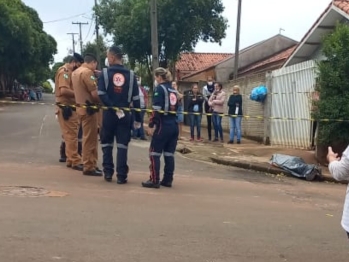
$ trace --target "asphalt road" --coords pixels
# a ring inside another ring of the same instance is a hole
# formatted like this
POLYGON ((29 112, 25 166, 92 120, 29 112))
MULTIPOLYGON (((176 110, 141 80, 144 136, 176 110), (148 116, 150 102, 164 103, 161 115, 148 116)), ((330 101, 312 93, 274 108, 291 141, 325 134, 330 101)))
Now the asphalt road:
MULTIPOLYGON (((0 105, 0 262, 46 262, 50 261, 79 262, 176 262, 253 262, 348 261, 349 243, 340 225, 340 221, 345 190, 345 185, 322 183, 310 183, 290 178, 270 176, 196 161, 177 155, 177 170, 173 188, 145 189, 139 184, 148 177, 148 142, 133 141, 129 154, 130 173, 128 185, 107 184, 100 178, 84 177, 81 172, 70 170, 58 162, 60 138, 60 131, 54 116, 54 107, 46 105, 0 105)), ((46 101, 53 102, 53 97, 45 96, 46 101)))

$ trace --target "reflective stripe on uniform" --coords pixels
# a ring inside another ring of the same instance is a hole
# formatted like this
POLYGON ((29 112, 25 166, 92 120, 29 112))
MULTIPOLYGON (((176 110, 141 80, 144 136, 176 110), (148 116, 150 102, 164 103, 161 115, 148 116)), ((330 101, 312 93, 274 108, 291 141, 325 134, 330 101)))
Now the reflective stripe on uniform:
POLYGON ((134 77, 134 73, 131 69, 130 71, 130 77, 129 88, 128 99, 128 103, 131 103, 133 91, 134 77))
POLYGON ((139 95, 137 96, 133 96, 133 101, 140 100, 140 96, 139 95))
POLYGON ((78 139, 78 142, 83 142, 83 139, 78 139))
POLYGON ((159 157, 163 154, 155 152, 150 152, 150 154, 148 155, 153 156, 159 156, 159 157))
POLYGON ((106 93, 107 92, 101 91, 98 90, 98 95, 105 95, 106 93))
POLYGON ((101 144, 101 147, 104 148, 109 147, 113 147, 113 144, 101 144))
POLYGON ((151 107, 155 110, 161 110, 161 106, 153 106, 151 107))
POLYGON ((160 85, 163 89, 164 90, 165 100, 164 115, 168 115, 169 107, 169 96, 168 91, 166 87, 162 85, 160 85))
POLYGON ((105 90, 108 90, 109 81, 108 74, 108 70, 107 68, 103 68, 103 73, 105 85, 105 90))
POLYGON ((167 157, 174 157, 174 153, 166 152, 164 152, 164 156, 167 157))
POLYGON ((117 148, 124 149, 128 149, 128 146, 121 144, 117 144, 117 148))

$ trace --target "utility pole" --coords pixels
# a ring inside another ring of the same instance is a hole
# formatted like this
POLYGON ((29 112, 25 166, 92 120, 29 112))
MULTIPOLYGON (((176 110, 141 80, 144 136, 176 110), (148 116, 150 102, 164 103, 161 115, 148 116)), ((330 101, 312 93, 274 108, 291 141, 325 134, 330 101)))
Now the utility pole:
POLYGON ((72 24, 76 24, 79 25, 79 33, 80 49, 80 53, 82 53, 83 46, 82 35, 82 25, 88 25, 87 21, 86 23, 80 22, 72 22, 72 24))
POLYGON ((152 52, 152 66, 153 72, 159 66, 158 53, 158 29, 157 6, 157 1, 155 0, 150 0, 151 8, 151 32, 152 52))
POLYGON ((242 0, 238 0, 238 6, 237 23, 236 35, 235 52, 235 56, 234 74, 234 79, 237 79, 238 77, 239 56, 240 42, 240 36, 241 18, 241 14, 242 0))
POLYGON ((78 33, 67 33, 67 34, 72 36, 72 45, 73 49, 72 49, 75 54, 75 35, 78 35, 78 33))
MULTIPOLYGON (((97 66, 98 66, 98 70, 102 69, 101 68, 100 50, 99 47, 99 28, 98 17, 95 12, 95 24, 96 40, 96 55, 98 63, 97 66)), ((95 7, 96 9, 98 5, 97 0, 95 0, 95 7)))

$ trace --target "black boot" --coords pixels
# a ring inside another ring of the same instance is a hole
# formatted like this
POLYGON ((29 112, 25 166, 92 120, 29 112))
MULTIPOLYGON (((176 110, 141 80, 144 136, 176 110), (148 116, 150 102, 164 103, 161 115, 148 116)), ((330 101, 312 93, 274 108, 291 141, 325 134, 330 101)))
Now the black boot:
POLYGON ((82 142, 78 142, 78 153, 81 157, 82 155, 82 142))
POLYGON ((146 188, 156 188, 156 189, 160 188, 160 183, 158 182, 155 183, 151 180, 149 180, 145 182, 142 182, 142 186, 146 188))
POLYGON ((172 186, 172 182, 169 182, 164 180, 160 182, 161 186, 166 187, 167 187, 171 188, 172 186))
POLYGON ((67 159, 65 152, 65 142, 62 142, 60 148, 60 157, 59 162, 66 162, 66 157, 67 159))

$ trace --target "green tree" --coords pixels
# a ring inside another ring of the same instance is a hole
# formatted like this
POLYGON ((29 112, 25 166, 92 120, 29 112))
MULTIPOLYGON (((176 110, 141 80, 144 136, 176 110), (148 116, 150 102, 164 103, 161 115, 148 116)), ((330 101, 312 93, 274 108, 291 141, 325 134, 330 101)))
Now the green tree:
POLYGON ((107 47, 107 46, 103 38, 103 37, 99 36, 98 40, 98 42, 96 38, 93 42, 89 42, 83 47, 83 51, 82 54, 90 53, 96 55, 97 55, 97 50, 99 51, 100 57, 100 61, 97 61, 100 63, 101 67, 104 67, 106 57, 107 47))
MULTIPOLYGON (((158 0, 158 13, 159 61, 161 66, 168 67, 169 62, 173 62, 177 60, 180 53, 184 51, 192 51, 199 40, 221 43, 221 40, 226 36, 227 20, 221 16, 224 8, 221 0, 158 0)), ((136 61, 148 65, 148 71, 150 71, 151 52, 151 40, 150 9, 149 0, 122 0, 118 1, 108 0, 101 0, 99 5, 95 10, 101 24, 104 28, 106 32, 114 36, 114 42, 123 46, 124 51, 128 54, 130 61, 136 61)))
MULTIPOLYGON (((337 24, 335 31, 324 38, 322 52, 327 59, 318 63, 318 79, 317 90, 320 94, 320 98, 318 102, 315 103, 317 109, 313 116, 316 119, 349 119, 349 62, 349 27, 344 24, 337 24)), ((349 129, 349 122, 330 121, 326 122, 321 122, 319 128, 319 145, 339 144, 342 143, 349 144, 349 139, 348 131, 349 129)))
POLYGON ((56 62, 52 67, 50 74, 50 79, 53 81, 55 81, 55 76, 57 71, 60 67, 64 65, 64 62, 56 62))
POLYGON ((43 31, 43 24, 35 10, 27 6, 21 0, 2 0, 0 3, 0 30, 1 34, 0 49, 0 90, 11 89, 13 81, 16 79, 25 84, 37 84, 47 79, 50 73, 49 64, 53 62, 53 56, 56 52, 56 42, 52 37, 43 31))

